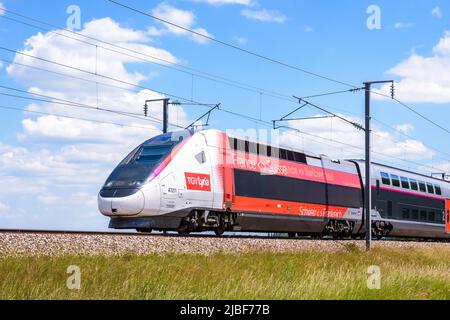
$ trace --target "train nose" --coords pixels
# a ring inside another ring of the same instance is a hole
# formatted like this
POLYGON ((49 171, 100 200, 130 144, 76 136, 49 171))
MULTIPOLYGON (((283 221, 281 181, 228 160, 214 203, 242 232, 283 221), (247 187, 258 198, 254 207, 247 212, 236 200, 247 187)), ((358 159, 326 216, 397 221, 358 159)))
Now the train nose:
POLYGON ((129 216, 136 215, 142 212, 145 206, 145 199, 144 194, 141 190, 137 189, 111 189, 107 190, 102 190, 98 196, 98 206, 101 213, 108 216, 129 216))

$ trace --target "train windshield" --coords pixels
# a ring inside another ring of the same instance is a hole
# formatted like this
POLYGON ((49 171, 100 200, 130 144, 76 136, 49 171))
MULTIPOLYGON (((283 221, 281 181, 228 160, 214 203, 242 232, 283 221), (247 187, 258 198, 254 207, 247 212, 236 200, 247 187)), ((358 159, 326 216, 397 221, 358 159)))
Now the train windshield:
POLYGON ((138 147, 129 154, 110 175, 105 184, 104 187, 109 188, 126 187, 139 187, 144 184, 159 164, 170 154, 174 147, 183 141, 187 136, 185 132, 169 133, 157 136, 147 141, 138 147))

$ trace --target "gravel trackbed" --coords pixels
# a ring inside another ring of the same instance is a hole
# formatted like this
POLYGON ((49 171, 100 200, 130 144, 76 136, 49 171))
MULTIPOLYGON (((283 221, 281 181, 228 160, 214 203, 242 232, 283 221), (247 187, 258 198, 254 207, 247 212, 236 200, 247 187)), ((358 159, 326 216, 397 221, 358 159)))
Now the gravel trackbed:
MULTIPOLYGON (((310 250, 328 252, 334 252, 357 248, 364 249, 365 241, 353 241, 315 240, 244 237, 226 237, 222 238, 205 236, 197 237, 189 237, 150 235, 87 234, 66 233, 0 232, 0 256, 45 256, 78 255, 86 256, 99 255, 109 256, 113 255, 134 254, 140 255, 174 253, 192 253, 206 255, 217 253, 277 252, 292 252, 310 250)), ((374 248, 419 249, 446 248, 450 251, 450 243, 419 242, 401 241, 375 241, 374 248)))

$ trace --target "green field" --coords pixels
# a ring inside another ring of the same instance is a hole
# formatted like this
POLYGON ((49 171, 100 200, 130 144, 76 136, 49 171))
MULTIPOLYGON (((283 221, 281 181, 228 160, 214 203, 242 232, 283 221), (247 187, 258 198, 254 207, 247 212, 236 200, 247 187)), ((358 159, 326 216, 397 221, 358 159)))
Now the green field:
POLYGON ((377 249, 369 254, 360 251, 355 247, 349 246, 345 251, 336 253, 301 252, 297 253, 253 253, 237 255, 229 254, 217 254, 209 256, 180 254, 140 256, 100 257, 82 257, 0 258, 0 299, 450 299, 450 249, 388 251, 383 249, 377 249), (66 273, 68 265, 78 265, 81 270, 81 290, 69 290, 66 285, 68 274, 66 273), (378 265, 381 269, 381 290, 371 290, 367 288, 367 268, 371 265, 378 265))

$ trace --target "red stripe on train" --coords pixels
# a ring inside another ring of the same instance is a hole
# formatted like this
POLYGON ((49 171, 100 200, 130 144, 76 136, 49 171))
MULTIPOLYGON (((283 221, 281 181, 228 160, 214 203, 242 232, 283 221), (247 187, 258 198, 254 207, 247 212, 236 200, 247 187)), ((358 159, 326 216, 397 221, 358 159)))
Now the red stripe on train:
POLYGON ((285 160, 267 157, 258 155, 235 151, 233 151, 231 155, 232 166, 234 169, 238 169, 256 172, 263 174, 268 174, 288 177, 337 185, 361 189, 361 184, 359 175, 350 173, 303 164, 293 162, 285 160))

